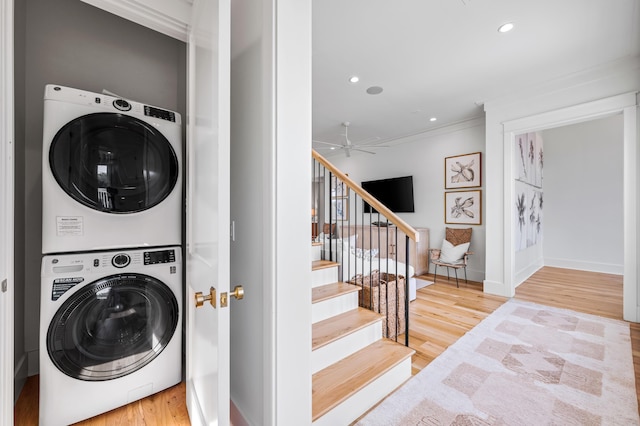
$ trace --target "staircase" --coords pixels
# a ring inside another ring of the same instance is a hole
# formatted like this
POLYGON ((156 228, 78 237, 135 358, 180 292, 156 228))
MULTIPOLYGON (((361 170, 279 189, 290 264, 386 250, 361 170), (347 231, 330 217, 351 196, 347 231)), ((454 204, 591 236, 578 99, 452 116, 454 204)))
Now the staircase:
POLYGON ((415 351, 395 341, 382 338, 382 316, 369 310, 358 307, 358 286, 337 281, 339 263, 321 260, 316 246, 312 246, 313 260, 312 271, 312 425, 347 425, 356 420, 404 382, 411 376, 411 357, 415 351))

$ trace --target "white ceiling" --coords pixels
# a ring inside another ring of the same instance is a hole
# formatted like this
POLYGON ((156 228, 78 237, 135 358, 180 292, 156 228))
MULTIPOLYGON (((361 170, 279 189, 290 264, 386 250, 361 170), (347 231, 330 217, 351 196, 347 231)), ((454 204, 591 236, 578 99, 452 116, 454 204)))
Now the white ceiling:
MULTIPOLYGON (((373 145, 459 122, 483 116, 483 103, 544 82, 598 66, 639 56, 640 48, 640 0, 313 0, 313 139, 337 143, 344 142, 342 122, 350 121, 349 138, 352 142, 377 138, 373 145), (516 26, 510 33, 501 34, 496 29, 505 22, 513 22, 516 26), (380 86, 385 90, 377 95, 368 95, 365 90, 371 86, 380 86), (349 83, 348 78, 353 75, 361 77, 357 84, 349 83), (430 117, 437 117, 437 121, 429 122, 430 117)), ((314 148, 326 155, 331 153, 325 145, 314 143, 314 148)))

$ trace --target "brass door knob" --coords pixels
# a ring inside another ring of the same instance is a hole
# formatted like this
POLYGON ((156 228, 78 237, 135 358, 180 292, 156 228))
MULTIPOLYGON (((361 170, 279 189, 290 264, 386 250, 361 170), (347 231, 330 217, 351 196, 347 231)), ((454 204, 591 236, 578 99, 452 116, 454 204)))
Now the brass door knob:
POLYGON ((221 293, 220 298, 220 304, 221 308, 227 307, 228 305, 228 296, 230 296, 234 297, 238 300, 243 299, 244 295, 244 291, 243 286, 239 285, 235 287, 233 291, 228 294, 225 292, 221 293))
POLYGON ((238 300, 243 299, 244 295, 244 290, 242 286, 241 285, 237 285, 232 292, 229 294, 234 297, 238 300))
POLYGON ((209 301, 212 307, 216 309, 216 290, 214 287, 210 287, 210 289, 209 294, 205 295, 201 292, 198 292, 195 294, 196 308, 202 307, 204 304, 204 302, 209 301))

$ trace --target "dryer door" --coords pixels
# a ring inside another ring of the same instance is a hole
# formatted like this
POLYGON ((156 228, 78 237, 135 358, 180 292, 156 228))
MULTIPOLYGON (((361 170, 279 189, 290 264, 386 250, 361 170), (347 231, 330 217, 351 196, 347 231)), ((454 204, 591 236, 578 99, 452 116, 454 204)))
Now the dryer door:
POLYGON ((120 274, 106 277, 87 285, 64 302, 50 323, 47 335, 47 351, 54 365, 65 374, 74 378, 87 381, 103 381, 125 376, 145 366, 161 353, 173 336, 179 320, 179 309, 177 300, 170 288, 155 278, 142 274, 120 274))
POLYGON ((177 157, 169 141, 156 129, 147 123, 134 117, 118 113, 96 113, 80 117, 66 124, 55 136, 51 144, 49 155, 50 168, 57 182, 66 193, 78 202, 93 209, 110 213, 130 213, 139 212, 151 208, 164 200, 174 188, 178 178, 179 169, 177 157))

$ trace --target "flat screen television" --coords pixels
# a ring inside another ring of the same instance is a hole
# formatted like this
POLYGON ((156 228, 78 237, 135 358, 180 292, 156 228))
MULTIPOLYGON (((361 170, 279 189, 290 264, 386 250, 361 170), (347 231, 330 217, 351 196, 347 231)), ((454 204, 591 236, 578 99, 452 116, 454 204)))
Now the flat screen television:
MULTIPOLYGON (((413 183, 413 176, 400 177, 378 180, 366 181, 361 184, 362 188, 364 189, 380 201, 388 208, 395 213, 415 212, 414 206, 413 183)), ((371 207, 368 203, 364 202, 364 213, 376 213, 376 210, 371 207)))

